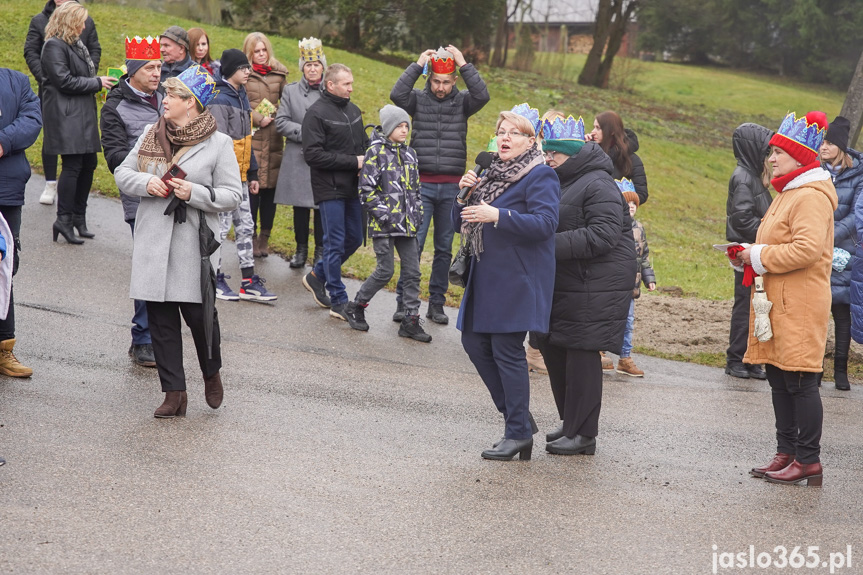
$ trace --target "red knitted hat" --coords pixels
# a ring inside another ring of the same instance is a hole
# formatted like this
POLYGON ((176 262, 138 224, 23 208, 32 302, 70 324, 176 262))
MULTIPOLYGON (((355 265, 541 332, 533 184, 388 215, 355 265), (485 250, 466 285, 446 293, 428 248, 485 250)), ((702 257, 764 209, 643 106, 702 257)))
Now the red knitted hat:
POLYGON ((828 125, 827 116, 821 111, 811 111, 803 118, 798 119, 794 112, 788 114, 782 123, 779 129, 769 142, 770 146, 775 146, 783 150, 803 165, 807 165, 816 161, 819 155, 818 150, 821 145, 828 125))

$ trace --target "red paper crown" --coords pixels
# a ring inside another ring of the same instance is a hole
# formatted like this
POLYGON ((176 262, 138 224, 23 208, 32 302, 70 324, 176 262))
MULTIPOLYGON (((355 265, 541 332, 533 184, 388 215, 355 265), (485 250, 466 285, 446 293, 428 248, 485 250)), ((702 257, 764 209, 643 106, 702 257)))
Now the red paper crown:
POLYGON ((453 57, 439 58, 436 56, 432 56, 432 72, 439 74, 453 74, 456 70, 456 65, 453 57))
POLYGON ((145 39, 135 36, 133 39, 126 38, 125 48, 127 60, 144 60, 148 61, 161 59, 159 37, 153 38, 149 36, 145 39))

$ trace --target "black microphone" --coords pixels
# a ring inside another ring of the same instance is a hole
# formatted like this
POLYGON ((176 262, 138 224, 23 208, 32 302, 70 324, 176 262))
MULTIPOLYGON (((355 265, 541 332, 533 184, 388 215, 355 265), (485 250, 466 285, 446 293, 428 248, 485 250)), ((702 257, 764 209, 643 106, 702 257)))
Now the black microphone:
MULTIPOLYGON (((473 170, 479 178, 483 170, 487 169, 491 164, 494 158, 491 152, 483 151, 478 154, 475 160, 476 164, 473 170)), ((459 202, 464 202, 470 191, 470 186, 461 188, 457 197, 459 202)))

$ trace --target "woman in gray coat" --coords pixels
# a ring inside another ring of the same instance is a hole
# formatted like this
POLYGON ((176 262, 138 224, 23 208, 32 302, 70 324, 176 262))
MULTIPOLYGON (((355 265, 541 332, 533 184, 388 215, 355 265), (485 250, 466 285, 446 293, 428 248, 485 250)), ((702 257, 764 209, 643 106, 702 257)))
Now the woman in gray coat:
POLYGON ((53 238, 55 242, 60 234, 71 244, 83 244, 83 240, 76 237, 72 227, 77 228, 79 236, 86 238, 95 237, 87 230, 86 219, 87 201, 97 162, 97 153, 101 151, 95 96, 102 88, 111 88, 117 80, 109 77, 96 77, 96 68, 87 48, 80 39, 88 18, 88 11, 76 2, 68 2, 55 9, 45 30, 46 40, 41 52, 41 63, 44 79, 42 86, 44 135, 43 140, 43 154, 62 156, 62 170, 58 180, 57 219, 53 225, 53 238))
MULTIPOLYGON (((236 210, 242 198, 242 186, 232 140, 216 130, 216 121, 205 107, 215 94, 215 82, 202 67, 193 66, 175 78, 165 80, 164 116, 155 124, 147 128, 123 163, 115 171, 116 184, 128 194, 141 197, 136 218, 130 298, 146 301, 155 358, 165 400, 153 415, 159 419, 185 415, 187 399, 183 361, 180 313, 191 330, 204 379, 206 402, 214 409, 221 405, 223 392, 219 371, 221 367, 219 327, 213 300, 204 303, 202 295, 199 226, 201 216, 215 235, 219 230, 218 213, 236 210), (207 345, 205 330, 212 323, 212 346, 207 345), (179 167, 178 177, 169 178, 167 172, 179 167), (213 309, 212 317, 205 317, 207 308, 213 309)), ((218 265, 218 249, 210 258, 214 267, 218 265)))
MULTIPOLYGON (((299 66, 303 76, 299 81, 286 85, 282 92, 280 103, 275 119, 277 132, 286 138, 280 171, 275 194, 275 203, 294 206, 293 213, 294 230, 297 247, 295 254, 289 264, 291 268, 304 268, 308 255, 309 227, 312 209, 316 207, 313 199, 309 167, 303 156, 302 145, 302 125, 306 112, 320 97, 320 87, 326 63, 320 40, 310 38, 299 41, 300 53, 299 66)), ((319 210, 314 209, 314 235, 315 243, 314 262, 322 257, 323 229, 319 210)))

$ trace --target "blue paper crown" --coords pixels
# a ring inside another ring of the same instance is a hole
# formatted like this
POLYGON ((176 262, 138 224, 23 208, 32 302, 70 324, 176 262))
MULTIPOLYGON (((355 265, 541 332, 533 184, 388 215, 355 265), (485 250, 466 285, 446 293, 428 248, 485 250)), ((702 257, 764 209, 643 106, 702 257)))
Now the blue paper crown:
POLYGON ((547 119, 542 122, 542 128, 543 139, 548 140, 572 140, 585 141, 585 137, 584 120, 580 116, 577 120, 571 115, 564 119, 558 117, 551 121, 547 119))
POLYGON ((795 142, 803 146, 817 154, 823 141, 826 130, 821 128, 817 123, 808 124, 805 116, 798 119, 794 112, 790 112, 784 119, 777 132, 777 134, 795 142))
POLYGON ((631 192, 636 193, 635 187, 632 181, 626 178, 623 178, 615 181, 621 193, 627 192, 631 192))
POLYGON ((521 116, 529 120, 533 126, 535 135, 539 133, 540 121, 540 115, 537 109, 532 107, 527 103, 523 103, 514 107, 511 111, 512 112, 521 116))
POLYGON ((215 80, 208 73, 205 68, 198 66, 192 66, 184 71, 177 77, 194 96, 202 107, 206 107, 218 93, 215 80))

